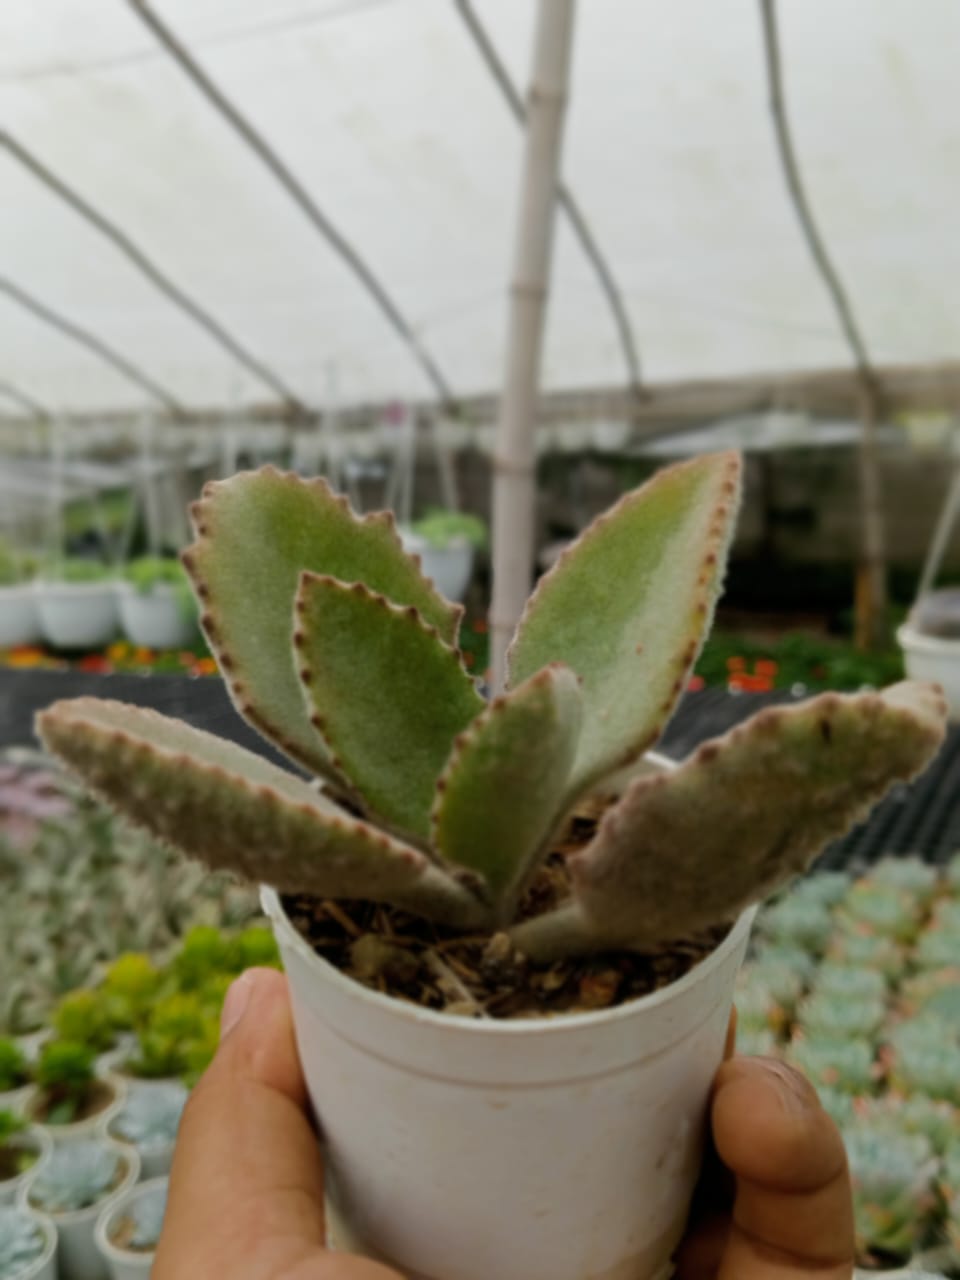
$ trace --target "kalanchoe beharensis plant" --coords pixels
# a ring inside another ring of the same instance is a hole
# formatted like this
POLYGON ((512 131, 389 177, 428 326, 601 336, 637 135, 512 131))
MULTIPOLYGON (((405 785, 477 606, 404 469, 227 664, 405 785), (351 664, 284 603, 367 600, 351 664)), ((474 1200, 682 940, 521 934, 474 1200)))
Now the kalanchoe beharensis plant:
POLYGON ((391 904, 453 929, 508 933, 514 945, 534 961, 615 948, 644 948, 725 922, 804 868, 821 846, 865 813, 895 781, 912 778, 929 760, 943 736, 944 702, 936 686, 911 682, 853 697, 828 694, 795 708, 769 708, 666 774, 635 769, 671 716, 699 653, 719 591, 739 498, 741 459, 727 452, 669 467, 596 520, 538 584, 509 647, 507 691, 486 703, 456 649, 461 609, 442 598, 402 549, 390 512, 357 517, 324 483, 267 469, 210 484, 193 510, 197 539, 183 557, 202 607, 204 629, 239 711, 265 736, 324 783, 324 790, 218 738, 145 710, 90 698, 58 703, 38 717, 43 742, 125 814, 214 867, 227 867, 286 891, 391 904), (517 907, 577 802, 590 793, 617 794, 587 845, 568 858, 570 899, 524 920, 517 907))

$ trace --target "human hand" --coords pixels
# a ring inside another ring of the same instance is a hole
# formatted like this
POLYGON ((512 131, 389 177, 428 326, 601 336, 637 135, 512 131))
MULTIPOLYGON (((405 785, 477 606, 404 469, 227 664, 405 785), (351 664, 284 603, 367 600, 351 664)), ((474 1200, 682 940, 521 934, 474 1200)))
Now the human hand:
MULTIPOLYGON (((321 1155, 308 1118, 306 1093, 297 1055, 285 978, 272 970, 249 970, 231 988, 224 1005, 222 1042, 215 1059, 191 1095, 181 1124, 172 1171, 166 1219, 151 1278, 157 1280, 333 1280, 401 1280, 397 1273, 376 1263, 326 1251, 321 1155)), ((712 1109, 715 1154, 704 1178, 696 1207, 702 1214, 683 1244, 676 1280, 848 1280, 852 1273, 852 1212, 842 1143, 808 1083, 780 1063, 746 1058, 725 1062, 716 1080, 712 1109), (736 1180, 736 1198, 726 1198, 731 1174, 736 1180)))
POLYGON ((374 1262, 329 1252, 324 1246, 323 1175, 318 1141, 308 1119, 307 1097, 295 1043, 286 979, 271 969, 251 969, 239 977, 227 993, 221 1020, 221 1043, 213 1062, 194 1089, 183 1115, 173 1161, 165 1222, 151 1275, 152 1280, 364 1280, 401 1280, 397 1273, 374 1262))

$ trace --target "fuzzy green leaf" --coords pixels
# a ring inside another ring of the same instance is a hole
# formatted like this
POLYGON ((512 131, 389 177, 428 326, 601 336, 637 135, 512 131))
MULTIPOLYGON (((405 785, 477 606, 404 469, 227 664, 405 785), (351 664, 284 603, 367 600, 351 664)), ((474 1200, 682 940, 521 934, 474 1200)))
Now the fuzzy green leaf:
POLYGON ((404 553, 390 513, 382 512, 358 518, 323 480, 308 481, 269 467, 205 486, 203 499, 191 508, 198 539, 183 555, 203 608, 202 624, 238 709, 257 728, 293 758, 323 776, 335 776, 323 744, 309 720, 292 653, 293 607, 301 570, 331 575, 346 582, 360 581, 399 605, 414 606, 448 643, 455 642, 462 610, 446 601, 421 574, 417 562, 404 553))
POLYGON ((946 709, 938 686, 906 681, 879 694, 825 694, 799 706, 768 708, 721 739, 705 743, 677 770, 637 781, 605 816, 591 845, 569 860, 576 899, 561 919, 532 921, 516 930, 516 944, 537 955, 559 949, 594 949, 621 945, 647 946, 729 920, 803 870, 824 845, 861 819, 895 782, 911 779, 927 765, 943 738, 946 709))
POLYGON ((507 657, 511 687, 555 660, 568 666, 583 679, 584 723, 571 789, 578 793, 636 759, 658 738, 677 701, 706 634, 722 581, 728 544, 739 500, 740 458, 723 452, 667 468, 595 521, 541 581, 529 602, 507 657))
POLYGON ((576 752, 583 705, 577 678, 568 668, 557 665, 544 669, 508 695, 496 699, 459 737, 438 785, 433 817, 434 847, 448 859, 479 873, 499 902, 508 908, 564 811, 565 786, 576 752))
POLYGON ((325 897, 356 897, 405 905, 423 915, 453 923, 477 922, 478 903, 418 851, 385 835, 334 806, 315 787, 238 746, 150 710, 90 697, 56 703, 38 716, 38 732, 46 745, 121 813, 215 869, 228 869, 286 891, 306 892, 325 897))
POLYGON ((449 756, 454 739, 486 705, 462 665, 458 652, 443 641, 437 630, 424 621, 413 606, 400 608, 358 583, 349 586, 330 577, 304 573, 296 602, 297 628, 295 643, 301 662, 301 676, 314 723, 322 735, 337 771, 348 777, 365 806, 392 827, 427 839, 436 780, 449 756))

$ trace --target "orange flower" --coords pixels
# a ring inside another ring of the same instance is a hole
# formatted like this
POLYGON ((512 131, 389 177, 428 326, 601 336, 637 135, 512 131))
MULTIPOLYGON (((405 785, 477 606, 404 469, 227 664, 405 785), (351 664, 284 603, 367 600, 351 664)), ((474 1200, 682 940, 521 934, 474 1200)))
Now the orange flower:
POLYGON ((771 659, 758 659, 754 665, 754 670, 757 675, 773 678, 777 675, 779 667, 776 661, 771 659))
POLYGON ((211 657, 203 657, 196 660, 193 669, 193 674, 198 675, 213 675, 217 673, 218 668, 215 660, 211 657))
POLYGON ((738 672, 746 670, 746 660, 740 656, 733 656, 728 658, 726 662, 727 670, 731 672, 738 672))

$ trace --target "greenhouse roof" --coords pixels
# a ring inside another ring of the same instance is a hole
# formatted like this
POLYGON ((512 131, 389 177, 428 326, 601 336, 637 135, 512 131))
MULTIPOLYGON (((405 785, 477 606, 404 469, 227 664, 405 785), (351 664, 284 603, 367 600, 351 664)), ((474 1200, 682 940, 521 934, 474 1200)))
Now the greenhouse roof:
MULTIPOLYGON (((336 400, 344 406, 494 397, 500 385, 523 135, 515 97, 526 92, 535 6, 531 0, 163 0, 6 0, 0 9, 0 413, 209 415, 253 408, 297 413, 336 400)), ((755 384, 769 397, 844 383, 855 359, 788 192, 774 128, 760 5, 753 0, 584 0, 579 10, 542 386, 572 406, 602 394, 612 409, 632 404, 637 383, 678 397, 685 387, 755 384)), ((944 0, 782 0, 777 10, 786 111, 808 201, 873 367, 907 366, 904 386, 956 391, 960 329, 960 143, 955 110, 960 7, 944 0)))

